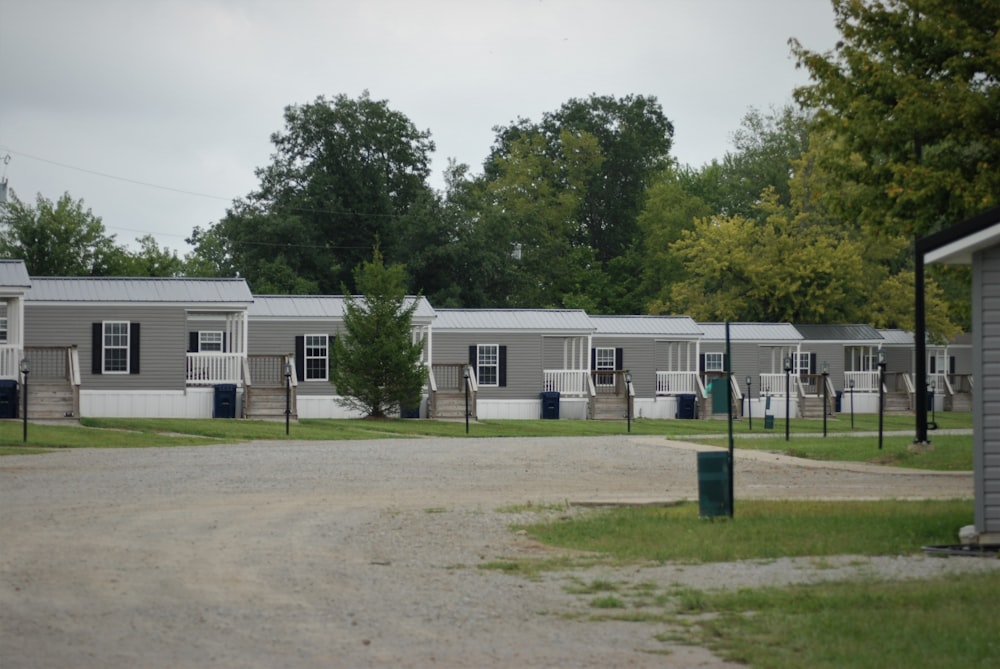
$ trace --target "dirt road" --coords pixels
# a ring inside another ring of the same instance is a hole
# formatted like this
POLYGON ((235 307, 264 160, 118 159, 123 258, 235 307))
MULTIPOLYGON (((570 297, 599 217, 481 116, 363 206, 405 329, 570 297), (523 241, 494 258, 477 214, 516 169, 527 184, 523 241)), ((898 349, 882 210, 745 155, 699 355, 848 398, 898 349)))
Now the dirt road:
MULTIPOLYGON (((543 549, 508 531, 510 523, 533 520, 537 514, 501 508, 530 504, 670 501, 697 498, 696 446, 656 438, 626 436, 564 439, 399 440, 262 443, 167 449, 80 450, 0 458, 0 657, 5 667, 727 667, 705 650, 657 642, 652 625, 585 621, 569 615, 587 605, 565 590, 568 574, 549 574, 536 581, 475 567, 491 560, 535 554, 543 549)), ((736 498, 971 498, 971 475, 927 473, 859 465, 818 464, 775 455, 737 451, 735 470, 736 498)), ((705 585, 719 582, 774 583, 906 570, 936 573, 986 561, 917 558, 848 560, 817 572, 801 562, 638 569, 614 577, 705 585)), ((599 571, 575 574, 586 581, 598 577, 599 571)))

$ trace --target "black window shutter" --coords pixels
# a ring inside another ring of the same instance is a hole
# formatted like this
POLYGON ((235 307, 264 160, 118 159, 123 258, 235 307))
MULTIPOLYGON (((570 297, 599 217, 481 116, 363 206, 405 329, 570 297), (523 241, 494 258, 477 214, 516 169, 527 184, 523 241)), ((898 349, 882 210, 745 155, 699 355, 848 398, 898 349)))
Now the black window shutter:
POLYGON ((227 343, 228 345, 227 337, 227 333, 223 332, 222 335, 222 351, 224 352, 228 352, 228 350, 227 343))
POLYGON ((199 335, 199 331, 190 331, 189 334, 188 353, 195 353, 199 352, 200 344, 199 335))
POLYGON ((596 370, 596 348, 592 348, 591 351, 590 363, 590 367, 591 371, 596 370))
POLYGON ((130 323, 130 327, 129 342, 130 346, 129 357, 129 367, 131 376, 140 374, 140 323, 130 323))
POLYGON ((477 345, 469 345, 468 363, 474 370, 477 369, 477 365, 478 361, 477 356, 477 345))
POLYGON ((297 377, 299 381, 305 380, 304 360, 305 356, 305 351, 304 336, 295 336, 295 368, 297 377))
POLYGON ((811 353, 809 360, 809 374, 814 375, 816 374, 816 353, 811 353))
POLYGON ((103 373, 102 362, 103 340, 103 324, 99 322, 92 324, 92 374, 99 375, 103 373))
POLYGON ((499 357, 498 385, 501 387, 506 387, 507 383, 507 346, 499 346, 499 357))
POLYGON ((723 353, 723 370, 724 372, 729 370, 729 358, 728 354, 723 353))
POLYGON ((929 370, 931 374, 935 374, 937 373, 936 368, 936 356, 932 356, 930 359, 930 370, 929 370))
POLYGON ((704 373, 705 369, 705 354, 699 354, 699 371, 704 373))
POLYGON ((334 365, 334 343, 336 339, 336 335, 328 335, 328 347, 327 351, 328 359, 328 380, 332 379, 332 372, 334 365))
POLYGON ((956 374, 956 357, 952 355, 949 359, 949 374, 956 374))
POLYGON ((615 348, 615 370, 620 371, 624 369, 623 356, 623 348, 615 348))

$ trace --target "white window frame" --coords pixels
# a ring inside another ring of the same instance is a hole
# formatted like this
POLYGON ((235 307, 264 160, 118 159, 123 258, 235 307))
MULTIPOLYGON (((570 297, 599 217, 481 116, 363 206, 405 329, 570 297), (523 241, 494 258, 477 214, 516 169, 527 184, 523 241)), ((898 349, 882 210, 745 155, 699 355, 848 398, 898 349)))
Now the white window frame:
POLYGON ((330 347, 329 334, 305 334, 303 340, 303 373, 306 381, 329 381, 329 361, 330 347))
POLYGON ((499 387, 500 363, 499 357, 500 346, 497 344, 481 344, 477 346, 476 361, 476 379, 479 386, 484 387, 499 387))
POLYGON ((792 354, 792 374, 802 376, 806 376, 810 374, 810 369, 811 353, 809 352, 804 351, 800 352, 796 352, 792 354))
POLYGON ((219 353, 224 352, 224 337, 222 331, 199 331, 198 336, 198 351, 202 352, 219 353))
MULTIPOLYGON (((616 371, 616 349, 613 347, 595 347, 594 360, 595 372, 616 371)), ((608 374, 596 374, 596 381, 598 386, 612 386, 616 383, 614 374, 608 374)))
POLYGON ((725 362, 724 353, 720 352, 704 352, 704 372, 725 372, 725 362))
POLYGON ((102 321, 102 374, 130 374, 131 349, 131 323, 127 321, 102 321), (112 351, 124 351, 124 368, 109 368, 109 364, 116 362, 108 354, 112 351))

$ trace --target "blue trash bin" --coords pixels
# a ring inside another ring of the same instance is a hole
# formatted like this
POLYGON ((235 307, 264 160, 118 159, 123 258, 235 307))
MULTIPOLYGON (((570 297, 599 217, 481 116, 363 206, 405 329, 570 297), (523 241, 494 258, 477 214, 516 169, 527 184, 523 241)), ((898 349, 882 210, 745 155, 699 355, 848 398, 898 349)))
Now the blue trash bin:
POLYGON ((556 391, 546 391, 541 393, 541 415, 542 419, 559 419, 560 393, 556 391))
POLYGON ((236 418, 236 402, 237 386, 234 384, 219 384, 214 387, 214 401, 213 418, 236 418))
POLYGON ((0 380, 0 419, 9 419, 18 417, 18 382, 15 380, 0 380))

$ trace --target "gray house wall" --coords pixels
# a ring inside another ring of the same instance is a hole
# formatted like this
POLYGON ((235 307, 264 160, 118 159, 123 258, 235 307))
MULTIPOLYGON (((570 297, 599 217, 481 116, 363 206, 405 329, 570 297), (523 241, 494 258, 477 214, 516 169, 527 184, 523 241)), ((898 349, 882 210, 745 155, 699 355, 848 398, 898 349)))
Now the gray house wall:
MULTIPOLYGON (((469 346, 492 344, 507 347, 506 387, 479 386, 479 397, 485 399, 520 399, 537 397, 543 388, 543 370, 545 366, 545 357, 543 353, 543 337, 534 333, 484 333, 457 331, 444 331, 435 329, 432 336, 434 364, 469 364, 469 346)), ((556 341, 548 343, 550 359, 555 355, 556 341)), ((561 339, 558 343, 559 367, 562 359, 561 339)))
POLYGON ((186 363, 187 339, 186 311, 183 307, 163 306, 150 307, 134 306, 66 305, 48 305, 29 302, 25 306, 25 342, 27 346, 78 346, 82 388, 97 390, 107 389, 146 390, 184 390, 186 386, 186 363), (140 323, 139 354, 140 368, 138 374, 92 374, 92 324, 110 320, 140 323))
MULTIPOLYGON (((311 320, 265 320, 253 319, 248 328, 248 355, 267 355, 282 356, 295 353, 296 336, 324 334, 334 337, 343 331, 342 323, 323 319, 311 320)), ((305 396, 313 395, 322 396, 335 394, 335 389, 329 380, 308 380, 298 379, 297 394, 305 396)))
POLYGON ((976 501, 975 524, 980 532, 993 535, 1000 533, 1000 245, 976 253, 973 265, 972 298, 973 369, 982 370, 981 377, 976 379, 977 391, 973 395, 975 497, 976 501))
MULTIPOLYGON (((645 339, 606 335, 594 335, 592 342, 592 348, 609 348, 622 349, 622 358, 621 369, 630 371, 633 385, 637 397, 650 398, 656 396, 656 349, 655 342, 651 339, 645 339)), ((591 359, 588 351, 588 360, 591 359)))

